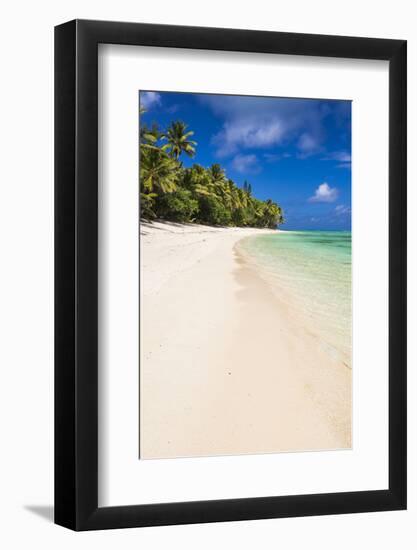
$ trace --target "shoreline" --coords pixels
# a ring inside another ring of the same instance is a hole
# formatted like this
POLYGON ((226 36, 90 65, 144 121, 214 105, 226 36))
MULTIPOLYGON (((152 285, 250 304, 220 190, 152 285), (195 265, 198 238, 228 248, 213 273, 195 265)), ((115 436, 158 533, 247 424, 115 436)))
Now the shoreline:
POLYGON ((329 355, 303 329, 302 321, 286 302, 274 293, 256 269, 239 251, 238 242, 244 237, 277 231, 245 228, 218 228, 193 224, 153 223, 141 222, 141 443, 141 458, 165 458, 185 456, 206 456, 342 449, 351 448, 351 371, 329 355))
POLYGON ((311 338, 328 351, 336 360, 341 362, 347 368, 352 369, 350 361, 351 354, 340 348, 340 341, 335 341, 329 337, 326 326, 316 317, 313 319, 309 313, 305 311, 302 297, 296 296, 294 290, 287 289, 278 279, 276 273, 272 272, 260 263, 256 257, 245 249, 243 243, 246 239, 242 238, 235 246, 236 251, 243 259, 255 272, 260 279, 262 279, 262 283, 268 286, 279 302, 285 302, 288 314, 299 329, 303 328, 306 337, 311 338))

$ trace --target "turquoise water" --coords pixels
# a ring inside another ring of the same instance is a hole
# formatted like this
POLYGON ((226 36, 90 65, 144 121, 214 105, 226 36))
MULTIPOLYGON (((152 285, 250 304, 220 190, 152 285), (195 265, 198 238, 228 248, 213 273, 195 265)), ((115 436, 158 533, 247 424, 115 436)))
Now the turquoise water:
POLYGON ((291 302, 302 314, 308 329, 319 337, 331 353, 336 353, 347 365, 351 366, 351 233, 334 231, 285 231, 275 234, 245 238, 241 243, 243 251, 250 255, 263 270, 271 284, 276 286, 276 290, 285 290, 291 298, 291 302))

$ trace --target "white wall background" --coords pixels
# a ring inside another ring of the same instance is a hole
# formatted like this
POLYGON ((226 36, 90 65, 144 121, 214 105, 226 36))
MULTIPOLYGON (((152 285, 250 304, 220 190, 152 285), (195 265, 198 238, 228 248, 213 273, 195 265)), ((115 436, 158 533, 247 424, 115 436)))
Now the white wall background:
POLYGON ((152 548, 156 549, 221 548, 291 548, 349 549, 368 546, 375 548, 415 548, 417 537, 417 493, 416 489, 417 431, 416 359, 417 295, 415 282, 417 278, 417 217, 414 210, 416 204, 417 94, 417 21, 413 1, 399 0, 395 2, 363 0, 342 3, 328 0, 281 2, 262 0, 248 3, 213 0, 209 2, 160 0, 156 3, 125 0, 40 0, 33 2, 16 0, 3 6, 1 32, 2 74, 0 110, 1 153, 0 174, 0 233, 1 237, 0 300, 0 364, 2 380, 0 384, 0 544, 7 549, 31 547, 48 549, 85 548, 152 548), (154 528, 76 534, 52 524, 53 474, 53 110, 53 26, 76 17, 81 18, 259 29, 408 39, 409 55, 409 218, 409 336, 409 511, 401 512, 244 522, 224 524, 154 528))

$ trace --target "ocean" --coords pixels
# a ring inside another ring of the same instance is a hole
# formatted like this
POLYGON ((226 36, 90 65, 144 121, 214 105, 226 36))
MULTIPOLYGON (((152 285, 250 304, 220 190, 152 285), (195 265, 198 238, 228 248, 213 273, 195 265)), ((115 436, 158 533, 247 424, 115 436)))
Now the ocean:
POLYGON ((320 339, 328 352, 335 355, 351 368, 351 232, 343 231, 283 231, 276 234, 249 237, 241 241, 242 251, 254 259, 274 289, 289 296, 293 307, 297 308, 305 320, 307 329, 320 339))

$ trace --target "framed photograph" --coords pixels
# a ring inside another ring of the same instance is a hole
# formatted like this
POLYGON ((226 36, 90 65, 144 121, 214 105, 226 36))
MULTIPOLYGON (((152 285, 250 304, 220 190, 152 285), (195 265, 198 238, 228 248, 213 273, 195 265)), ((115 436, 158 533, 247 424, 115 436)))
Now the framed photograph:
POLYGON ((76 530, 85 530, 394 510, 406 508, 406 41, 394 40, 76 20, 55 28, 55 304, 55 523, 76 530))

